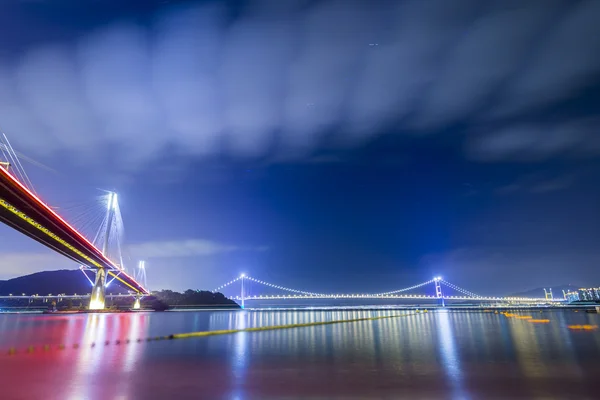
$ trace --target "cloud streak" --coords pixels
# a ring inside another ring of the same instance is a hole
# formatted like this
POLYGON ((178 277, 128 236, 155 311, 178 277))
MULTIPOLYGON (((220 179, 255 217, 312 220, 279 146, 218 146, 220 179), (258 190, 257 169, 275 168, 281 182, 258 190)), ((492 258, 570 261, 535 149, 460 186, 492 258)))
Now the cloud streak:
POLYGON ((233 19, 227 3, 170 7, 157 12, 151 22, 143 25, 126 20, 114 21, 70 41, 49 43, 24 50, 22 57, 0 61, 0 122, 20 149, 35 156, 50 157, 69 149, 81 164, 100 163, 110 157, 124 171, 137 171, 169 150, 200 159, 224 154, 239 161, 267 157, 273 160, 305 160, 327 140, 337 148, 355 147, 385 132, 434 133, 458 124, 465 127, 467 155, 477 161, 538 160, 572 154, 578 156, 598 156, 600 147, 585 145, 597 132, 597 124, 585 123, 566 115, 557 121, 536 117, 536 112, 579 95, 589 85, 596 84, 600 67, 600 46, 595 17, 600 14, 600 2, 589 0, 498 1, 494 2, 430 0, 364 2, 333 0, 310 3, 270 1, 252 2, 233 19))
POLYGON ((136 257, 145 259, 158 258, 191 257, 194 256, 209 256, 238 251, 266 251, 267 247, 245 247, 223 244, 207 240, 195 239, 188 240, 151 242, 129 245, 128 250, 136 257))

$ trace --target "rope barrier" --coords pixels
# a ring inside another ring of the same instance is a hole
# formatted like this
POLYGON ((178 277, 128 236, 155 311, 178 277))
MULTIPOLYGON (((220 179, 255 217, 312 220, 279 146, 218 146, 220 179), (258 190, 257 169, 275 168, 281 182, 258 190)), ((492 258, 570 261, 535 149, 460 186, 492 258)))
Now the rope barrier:
MULTIPOLYGON (((141 338, 133 340, 131 339, 110 341, 108 340, 104 342, 104 346, 148 342, 181 339, 233 334, 245 332, 255 332, 318 326, 379 320, 404 317, 418 315, 419 311, 412 313, 360 318, 340 320, 325 321, 280 325, 234 329, 207 331, 201 331, 160 336, 141 338)), ((55 347, 49 345, 45 345, 41 348, 44 352, 48 352, 54 349, 55 350, 63 351, 67 349, 67 345, 61 344, 55 347)), ((8 350, 7 354, 11 356, 20 353, 13 347, 8 350)), ((29 354, 34 353, 36 349, 35 346, 28 346, 25 352, 29 354)), ((72 347, 73 349, 88 348, 75 343, 72 347)), ((98 345, 94 342, 89 345, 89 348, 94 348, 98 345)), ((427 309, 421 312, 426 313, 427 309)))
POLYGON ((166 338, 170 339, 182 339, 217 335, 230 334, 245 332, 253 332, 275 330, 296 328, 317 326, 338 324, 341 323, 346 323, 370 321, 403 317, 415 315, 418 313, 409 313, 411 314, 406 314, 386 316, 368 317, 352 319, 342 320, 324 321, 305 323, 281 325, 236 329, 212 331, 203 331, 171 335, 166 338))

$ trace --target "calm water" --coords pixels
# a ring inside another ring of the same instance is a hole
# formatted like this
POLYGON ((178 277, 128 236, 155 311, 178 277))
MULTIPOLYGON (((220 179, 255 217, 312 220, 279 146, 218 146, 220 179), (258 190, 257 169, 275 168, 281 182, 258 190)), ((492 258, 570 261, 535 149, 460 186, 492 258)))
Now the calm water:
POLYGON ((543 399, 600 399, 600 331, 571 331, 568 324, 600 324, 600 315, 569 311, 553 311, 521 313, 551 320, 550 324, 535 324, 493 313, 473 312, 433 312, 381 320, 167 341, 137 343, 134 339, 185 332, 273 325, 410 313, 406 311, 204 311, 157 313, 60 315, 0 315, 0 398, 4 400, 23 399, 327 399, 335 398, 364 399, 376 398, 397 399, 489 399, 530 398, 543 399), (6 354, 11 346, 19 348, 16 355, 6 354), (118 340, 133 339, 132 343, 114 344, 118 340), (30 345, 37 346, 31 355, 25 351, 30 345), (51 345, 49 352, 42 349, 45 344, 51 345))

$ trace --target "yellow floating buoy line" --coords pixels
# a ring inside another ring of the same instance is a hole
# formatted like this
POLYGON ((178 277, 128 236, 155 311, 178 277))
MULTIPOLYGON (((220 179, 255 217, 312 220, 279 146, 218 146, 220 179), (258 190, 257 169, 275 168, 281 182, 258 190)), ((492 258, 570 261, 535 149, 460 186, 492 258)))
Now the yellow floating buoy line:
POLYGON ((527 315, 520 315, 507 312, 502 312, 501 314, 508 318, 513 318, 523 320, 525 320, 532 323, 550 323, 550 319, 536 319, 531 316, 527 315))
MULTIPOLYGON (((254 332, 276 330, 328 325, 357 322, 371 321, 412 316, 421 312, 426 314, 427 310, 421 311, 417 310, 413 313, 389 315, 372 317, 326 321, 280 325, 234 329, 206 331, 202 331, 167 335, 168 336, 158 336, 145 338, 118 340, 113 341, 107 340, 104 342, 104 346, 147 342, 167 340, 181 339, 222 335, 246 332, 254 332)), ((13 347, 8 350, 8 355, 14 355, 18 353, 17 349, 13 347)), ((28 346, 25 353, 35 353, 35 346, 28 346)), ((42 348, 44 352, 48 352, 53 348, 49 345, 44 345, 42 348)), ((60 344, 54 348, 61 351, 66 349, 66 345, 60 344)), ((78 349, 83 348, 79 343, 71 345, 73 349, 78 349)), ((89 346, 91 349, 97 347, 97 343, 93 342, 89 346)))
POLYGON ((378 320, 403 317, 418 314, 418 309, 415 313, 395 315, 359 318, 353 319, 341 320, 325 321, 305 323, 257 327, 236 329, 212 331, 203 331, 179 334, 170 335, 164 338, 171 339, 179 339, 208 336, 248 332, 253 332, 295 328, 328 325, 343 323, 347 323, 378 320))
POLYGON ((596 330, 598 329, 598 325, 569 325, 568 328, 572 330, 596 330))

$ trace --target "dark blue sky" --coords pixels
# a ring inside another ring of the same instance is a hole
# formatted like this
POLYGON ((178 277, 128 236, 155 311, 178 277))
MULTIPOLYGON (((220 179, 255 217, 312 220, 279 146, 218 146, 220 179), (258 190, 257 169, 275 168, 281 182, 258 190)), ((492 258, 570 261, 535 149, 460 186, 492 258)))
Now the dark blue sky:
MULTIPOLYGON (((506 293, 539 286, 564 284, 597 285, 600 280, 600 185, 600 124, 600 34, 597 27, 600 5, 597 1, 329 1, 183 2, 11 1, 0 5, 0 125, 19 151, 55 171, 26 163, 37 190, 50 204, 64 207, 68 204, 91 201, 101 188, 119 191, 131 259, 146 258, 150 288, 211 288, 243 272, 287 286, 313 291, 382 291, 407 286, 438 275, 478 293, 506 293)), ((38 270, 75 266, 2 226, 0 248, 0 279, 38 270)))

